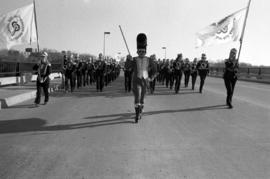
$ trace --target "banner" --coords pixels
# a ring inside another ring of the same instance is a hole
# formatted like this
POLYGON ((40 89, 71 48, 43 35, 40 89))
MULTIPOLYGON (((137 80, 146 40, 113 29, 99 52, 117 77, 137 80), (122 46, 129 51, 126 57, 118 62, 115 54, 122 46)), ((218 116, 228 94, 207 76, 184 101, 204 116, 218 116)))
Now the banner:
POLYGON ((226 43, 240 40, 244 22, 246 12, 247 8, 244 8, 232 14, 231 14, 217 22, 213 23, 200 31, 196 34, 197 38, 196 47, 207 46, 211 45, 216 44, 226 43))
POLYGON ((34 12, 34 7, 33 3, 31 4, 17 9, 0 16, 0 47, 9 49, 11 47, 15 45, 18 45, 27 43, 36 42, 37 41, 37 37, 34 12))

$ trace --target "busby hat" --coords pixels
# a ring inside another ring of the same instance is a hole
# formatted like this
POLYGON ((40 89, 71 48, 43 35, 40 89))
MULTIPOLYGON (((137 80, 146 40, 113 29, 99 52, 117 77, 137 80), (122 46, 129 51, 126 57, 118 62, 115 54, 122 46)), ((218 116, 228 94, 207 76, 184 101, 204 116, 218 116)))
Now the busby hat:
POLYGON ((143 33, 141 33, 137 35, 137 49, 145 49, 146 51, 147 43, 147 38, 145 34, 143 33))

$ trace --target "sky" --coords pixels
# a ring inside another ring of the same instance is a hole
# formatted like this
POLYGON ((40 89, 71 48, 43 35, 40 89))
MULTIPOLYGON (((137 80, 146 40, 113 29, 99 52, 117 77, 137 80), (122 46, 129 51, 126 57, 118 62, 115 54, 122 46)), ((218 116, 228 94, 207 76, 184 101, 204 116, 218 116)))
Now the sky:
MULTIPOLYGON (((79 53, 89 53, 97 56, 98 54, 103 52, 104 32, 110 32, 105 39, 106 55, 115 56, 118 54, 127 55, 127 50, 118 26, 121 25, 129 48, 134 57, 136 54, 136 36, 141 32, 146 34, 148 42, 147 51, 147 55, 155 54, 159 58, 165 58, 165 50, 161 48, 166 46, 166 58, 175 59, 178 53, 182 53, 185 58, 192 59, 196 57, 200 57, 202 53, 206 53, 208 60, 214 61, 228 58, 230 48, 239 48, 239 42, 234 42, 206 47, 195 48, 196 37, 196 33, 210 24, 217 21, 234 12, 247 6, 249 0, 150 0, 36 0, 37 21, 39 36, 39 44, 41 48, 47 48, 59 50, 70 50, 79 53)), ((240 58, 240 62, 250 63, 254 65, 270 65, 269 53, 270 31, 270 1, 264 0, 252 0, 248 17, 246 29, 240 58)), ((0 0, 0 14, 6 13, 15 9, 26 5, 32 3, 32 0, 0 0)), ((14 49, 22 49, 26 46, 15 46, 14 49)), ((36 47, 35 43, 31 47, 36 47)))

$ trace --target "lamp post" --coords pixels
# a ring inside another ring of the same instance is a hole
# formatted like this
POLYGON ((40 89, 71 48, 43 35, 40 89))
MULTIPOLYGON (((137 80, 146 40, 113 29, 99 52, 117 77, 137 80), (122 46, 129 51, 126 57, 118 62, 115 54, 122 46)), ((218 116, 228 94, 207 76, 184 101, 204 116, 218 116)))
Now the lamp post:
POLYGON ((163 47, 161 48, 165 50, 164 52, 164 56, 166 60, 166 48, 167 47, 163 47))
POLYGON ((104 32, 104 40, 103 47, 103 51, 104 61, 105 59, 105 36, 110 34, 110 32, 104 32))

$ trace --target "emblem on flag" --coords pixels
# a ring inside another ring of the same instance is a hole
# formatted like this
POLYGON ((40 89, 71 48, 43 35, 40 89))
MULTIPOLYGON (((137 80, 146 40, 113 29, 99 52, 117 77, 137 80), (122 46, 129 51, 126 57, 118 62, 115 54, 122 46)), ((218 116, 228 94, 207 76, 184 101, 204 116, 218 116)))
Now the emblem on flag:
POLYGON ((25 44, 37 41, 37 36, 35 20, 34 11, 34 5, 32 2, 31 4, 14 10, 0 16, 0 46, 3 47, 10 49, 9 48, 15 45, 25 44))
POLYGON ((24 23, 21 17, 19 16, 12 16, 14 17, 10 17, 8 21, 7 27, 8 31, 8 32, 7 36, 8 35, 10 40, 14 40, 18 39, 23 35, 24 31, 24 23))
POLYGON ((234 13, 229 15, 222 19, 217 22, 213 23, 200 31, 196 34, 197 36, 197 42, 196 46, 198 47, 203 46, 209 46, 209 45, 225 43, 239 40, 240 39, 243 26, 245 13, 247 8, 244 8, 234 13))

